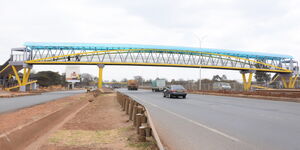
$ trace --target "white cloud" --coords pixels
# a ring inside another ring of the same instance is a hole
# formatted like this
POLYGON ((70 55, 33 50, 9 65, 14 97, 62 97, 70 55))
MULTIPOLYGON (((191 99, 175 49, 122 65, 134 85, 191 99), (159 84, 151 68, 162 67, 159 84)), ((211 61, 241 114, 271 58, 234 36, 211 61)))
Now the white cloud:
MULTIPOLYGON (((150 44, 188 46, 199 46, 198 41, 194 34, 196 34, 200 37, 207 37, 201 41, 203 47, 232 49, 289 54, 295 56, 299 61, 300 55, 299 49, 300 45, 300 11, 298 7, 300 3, 296 0, 266 0, 262 1, 256 0, 188 0, 154 0, 150 1, 142 0, 66 0, 62 1, 58 0, 45 1, 31 0, 24 1, 20 0, 1 0, 0 3, 0 59, 2 63, 8 59, 10 52, 10 48, 22 46, 25 41, 62 42, 119 43, 150 44)), ((125 77, 131 77, 138 74, 146 76, 147 78, 156 77, 157 72, 163 76, 171 78, 189 78, 194 79, 198 78, 198 69, 168 68, 159 68, 147 67, 147 70, 140 67, 111 67, 107 66, 105 70, 105 79, 121 79, 125 77), (119 71, 123 72, 122 76, 118 74, 119 71)), ((224 71, 206 70, 203 76, 209 78, 214 74, 222 74, 224 71)), ((97 68, 83 66, 81 72, 90 72, 97 75, 97 68)), ((56 70, 63 72, 65 68, 54 66, 47 66, 46 69, 56 70)), ((234 78, 240 78, 238 72, 225 71, 234 78)), ((41 70, 46 67, 35 66, 35 70, 41 70)))

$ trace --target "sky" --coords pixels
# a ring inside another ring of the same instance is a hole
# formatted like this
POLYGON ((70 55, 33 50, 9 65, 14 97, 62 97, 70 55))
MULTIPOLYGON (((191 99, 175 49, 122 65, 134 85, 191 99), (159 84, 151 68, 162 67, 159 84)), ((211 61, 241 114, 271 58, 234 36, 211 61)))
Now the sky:
MULTIPOLYGON (((297 61, 300 57, 300 15, 300 0, 177 0, 62 0, 0 0, 0 63, 4 63, 10 57, 10 49, 16 47, 22 47, 24 42, 68 42, 91 43, 113 43, 146 44, 214 48, 260 52, 266 52, 293 55, 297 61)), ((119 80, 139 75, 147 79, 159 77, 170 79, 180 79, 197 80, 200 75, 200 69, 190 68, 150 67, 122 66, 105 66, 103 76, 105 81, 114 79, 119 80)), ((238 71, 234 71, 207 69, 201 69, 201 78, 212 78, 213 75, 220 74, 218 75, 226 74, 229 79, 236 79, 241 81, 241 76, 238 71)), ((49 70, 56 71, 61 73, 65 71, 65 66, 33 66, 35 71, 49 70)), ((81 66, 81 73, 89 73, 96 76, 98 71, 96 66, 81 66)))

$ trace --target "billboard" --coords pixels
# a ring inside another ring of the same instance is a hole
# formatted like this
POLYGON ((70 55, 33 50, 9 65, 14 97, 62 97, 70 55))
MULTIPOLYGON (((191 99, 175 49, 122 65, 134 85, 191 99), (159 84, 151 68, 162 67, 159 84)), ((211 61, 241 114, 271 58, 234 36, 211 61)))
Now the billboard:
POLYGON ((66 81, 69 82, 80 82, 80 66, 66 66, 66 81))

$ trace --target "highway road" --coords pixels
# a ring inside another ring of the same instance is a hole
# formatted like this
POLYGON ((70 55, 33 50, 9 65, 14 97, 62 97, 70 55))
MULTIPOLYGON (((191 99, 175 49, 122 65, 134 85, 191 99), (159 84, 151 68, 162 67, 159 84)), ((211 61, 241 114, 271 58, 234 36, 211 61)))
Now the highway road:
POLYGON ((300 103, 275 101, 232 97, 191 94, 187 95, 187 99, 175 99, 163 98, 162 93, 155 93, 146 90, 130 91, 123 89, 119 89, 119 91, 133 98, 145 106, 151 114, 154 124, 163 143, 171 150, 300 150, 300 103))
POLYGON ((18 109, 28 107, 39 104, 43 103, 57 99, 82 93, 86 92, 86 90, 73 90, 71 91, 63 91, 49 92, 43 93, 40 95, 24 96, 20 97, 6 98, 0 98, 0 113, 17 110, 18 109))

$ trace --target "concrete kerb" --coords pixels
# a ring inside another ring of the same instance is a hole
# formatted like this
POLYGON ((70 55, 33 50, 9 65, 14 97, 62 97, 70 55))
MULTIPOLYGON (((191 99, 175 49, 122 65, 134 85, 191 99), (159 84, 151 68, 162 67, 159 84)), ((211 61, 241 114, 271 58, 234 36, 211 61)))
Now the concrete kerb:
POLYGON ((136 121, 137 107, 136 105, 135 105, 134 104, 132 117, 133 123, 134 127, 136 123, 136 121))
POLYGON ((129 111, 130 101, 132 100, 128 99, 127 99, 126 104, 126 108, 125 108, 127 116, 128 114, 129 116, 129 111))
POLYGON ((139 138, 140 141, 144 141, 145 136, 146 137, 153 136, 159 149, 160 150, 165 150, 163 145, 159 137, 156 129, 154 125, 150 114, 148 110, 142 105, 132 98, 127 95, 123 94, 124 93, 117 92, 117 98, 121 106, 122 106, 122 110, 126 112, 126 114, 129 114, 129 121, 131 117, 133 121, 133 125, 136 127, 139 138), (130 105, 128 101, 128 109, 130 109, 126 111, 126 104, 125 104, 127 100, 130 101, 130 105), (132 102, 132 106, 131 108, 131 104, 132 102), (132 110, 132 114, 130 113, 132 110))
POLYGON ((130 101, 129 112, 129 120, 132 120, 133 117, 132 116, 133 112, 134 102, 133 100, 130 101))

